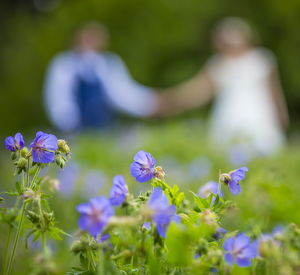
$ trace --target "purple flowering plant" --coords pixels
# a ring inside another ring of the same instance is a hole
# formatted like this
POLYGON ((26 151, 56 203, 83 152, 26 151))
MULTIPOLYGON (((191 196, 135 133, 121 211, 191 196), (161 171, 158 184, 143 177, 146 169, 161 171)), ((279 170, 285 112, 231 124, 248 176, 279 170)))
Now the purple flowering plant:
MULTIPOLYGON (((92 195, 88 201, 79 202, 73 209, 79 220, 71 236, 59 229, 53 212, 49 206, 46 182, 52 180, 40 174, 41 169, 53 165, 63 168, 70 157, 70 148, 66 142, 50 134, 39 132, 27 148, 22 135, 18 134, 5 140, 5 148, 11 151, 15 173, 21 180, 16 183, 15 191, 5 192, 2 196, 16 196, 17 200, 14 206, 1 209, 0 220, 6 222, 10 231, 16 231, 4 252, 3 263, 3 275, 14 275, 13 263, 20 238, 37 241, 42 244, 41 251, 43 263, 51 260, 48 238, 58 239, 65 237, 72 242, 71 250, 78 258, 78 264, 69 271, 68 275, 89 274, 128 274, 141 272, 145 274, 239 274, 239 270, 243 269, 244 274, 267 274, 261 266, 269 266, 280 253, 281 248, 293 247, 292 252, 296 252, 300 241, 300 231, 295 224, 284 230, 275 230, 270 234, 262 234, 257 230, 237 234, 238 230, 231 232, 224 228, 223 216, 236 205, 228 200, 223 189, 227 187, 232 194, 242 196, 240 185, 246 176, 248 169, 244 167, 219 175, 219 182, 211 181, 204 185, 193 186, 199 193, 181 191, 179 186, 167 184, 167 175, 162 167, 158 166, 153 155, 142 150, 136 154, 128 172, 132 178, 116 174, 109 192, 100 196, 92 195), (130 189, 131 184, 139 186, 135 181, 148 184, 140 186, 147 190, 140 193, 130 189)), ((73 171, 73 180, 80 176, 73 171)), ((70 202, 64 197, 64 203, 70 202)), ((98 177, 94 182, 98 185, 98 177)), ((68 223, 70 217, 66 216, 68 223)), ((46 268, 46 264, 40 268, 46 268)))
POLYGON ((15 185, 15 191, 1 192, 5 196, 15 197, 16 201, 13 207, 3 208, 0 214, 0 219, 7 224, 9 233, 3 259, 2 272, 5 275, 13 274, 13 267, 16 250, 23 231, 24 222, 29 226, 30 230, 26 232, 25 239, 28 240, 33 236, 33 241, 42 240, 44 256, 49 253, 46 238, 60 239, 66 233, 57 227, 57 224, 53 213, 49 207, 47 201, 48 196, 43 192, 47 185, 46 182, 50 180, 46 175, 40 176, 41 169, 49 165, 56 164, 62 168, 69 158, 70 149, 64 140, 58 140, 54 135, 45 133, 38 131, 34 140, 27 146, 21 133, 17 133, 14 137, 10 136, 5 139, 4 143, 5 149, 11 151, 11 157, 14 168, 14 175, 19 178, 15 185), (9 238, 15 230, 14 238, 9 238))

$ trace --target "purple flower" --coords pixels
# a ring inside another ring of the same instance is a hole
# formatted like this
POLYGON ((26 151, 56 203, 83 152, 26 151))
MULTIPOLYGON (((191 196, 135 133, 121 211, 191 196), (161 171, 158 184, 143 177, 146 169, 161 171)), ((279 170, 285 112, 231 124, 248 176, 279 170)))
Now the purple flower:
POLYGON ((223 246, 225 253, 224 258, 226 262, 230 265, 234 264, 235 263, 239 266, 243 267, 247 267, 251 265, 251 260, 257 256, 257 246, 254 242, 252 243, 251 244, 249 237, 242 233, 241 233, 233 237, 228 238, 224 241, 223 246))
POLYGON ((131 175, 139 182, 145 182, 151 179, 154 175, 156 162, 152 155, 150 153, 142 151, 138 151, 134 157, 134 162, 131 164, 130 169, 131 175))
MULTIPOLYGON (((200 197, 205 199, 208 198, 211 193, 215 195, 217 195, 218 191, 218 183, 213 181, 210 181, 201 187, 199 189, 198 193, 200 197)), ((220 193, 219 196, 222 197, 223 197, 223 194, 220 189, 220 193)))
POLYGON ((116 175, 113 180, 113 185, 110 191, 110 201, 113 206, 118 206, 123 204, 128 194, 128 188, 122 175, 116 175))
POLYGON ((259 251, 259 246, 260 246, 262 242, 268 242, 272 241, 278 247, 280 247, 281 243, 281 242, 278 238, 280 239, 280 235, 281 237, 284 232, 285 232, 285 228, 282 226, 277 226, 273 229, 272 233, 266 234, 261 234, 259 238, 257 240, 257 247, 259 251))
POLYGON ((224 236, 227 232, 227 230, 221 227, 219 227, 216 231, 216 233, 212 236, 217 240, 218 240, 224 237, 224 236))
POLYGON ((99 243, 103 243, 104 242, 110 238, 110 234, 104 234, 102 235, 97 238, 97 242, 99 243))
POLYGON ((90 233, 95 239, 99 233, 100 235, 108 222, 110 218, 114 215, 114 210, 110 203, 108 199, 102 196, 98 196, 100 197, 93 198, 87 203, 83 203, 78 205, 76 209, 81 215, 79 219, 78 224, 79 228, 90 233))
POLYGON ((234 195, 236 195, 240 193, 241 191, 240 184, 239 186, 239 181, 243 180, 245 178, 245 174, 248 170, 248 168, 246 167, 241 167, 241 168, 234 170, 225 175, 224 180, 225 184, 227 184, 231 193, 234 195))
POLYGON ((151 229, 151 223, 149 222, 145 222, 142 227, 144 229, 148 231, 152 230, 151 229))
POLYGON ((24 146, 25 143, 23 137, 21 133, 16 133, 14 137, 10 136, 6 138, 4 142, 5 148, 13 152, 18 151, 16 150, 21 150, 24 146))
POLYGON ((169 225, 171 221, 178 222, 180 222, 180 218, 176 213, 176 207, 173 205, 169 205, 168 199, 164 193, 163 192, 161 188, 155 188, 152 193, 149 199, 148 203, 148 207, 152 212, 152 219, 155 224, 156 224, 156 228, 158 233, 161 237, 165 237, 167 228, 169 225))
POLYGON ((44 133, 40 131, 36 133, 36 136, 34 140, 30 145, 29 147, 32 148, 32 154, 33 160, 34 162, 43 163, 48 163, 54 161, 55 157, 55 152, 58 148, 58 143, 57 138, 53 135, 44 133))

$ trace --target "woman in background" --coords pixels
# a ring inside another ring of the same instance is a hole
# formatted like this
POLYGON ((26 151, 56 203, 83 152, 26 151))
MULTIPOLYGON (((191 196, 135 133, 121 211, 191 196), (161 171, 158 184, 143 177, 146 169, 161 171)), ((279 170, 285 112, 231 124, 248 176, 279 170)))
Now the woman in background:
POLYGON ((289 118, 278 75, 276 61, 272 53, 264 48, 257 48, 253 46, 254 36, 252 29, 244 20, 232 17, 224 19, 218 24, 213 34, 213 44, 218 54, 210 58, 202 70, 192 79, 168 90, 162 94, 159 115, 164 116, 172 115, 193 108, 203 105, 215 98, 209 126, 209 134, 213 142, 223 145, 238 144, 245 144, 255 154, 263 155, 272 153, 278 150, 284 143, 284 131, 288 125, 289 118))

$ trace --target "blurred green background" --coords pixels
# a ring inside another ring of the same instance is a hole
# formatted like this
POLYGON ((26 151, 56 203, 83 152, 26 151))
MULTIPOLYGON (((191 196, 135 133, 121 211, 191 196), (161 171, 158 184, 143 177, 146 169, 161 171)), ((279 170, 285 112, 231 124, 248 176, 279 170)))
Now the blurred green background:
POLYGON ((0 77, 0 114, 2 122, 0 126, 0 135, 47 125, 47 121, 42 102, 42 93, 43 81, 47 64, 54 55, 68 47, 73 31, 84 22, 91 20, 99 20, 107 25, 111 33, 111 44, 110 49, 119 54, 126 62, 134 78, 143 84, 155 87, 166 87, 188 78, 198 71, 211 53, 210 40, 210 33, 217 20, 225 16, 239 16, 248 20, 255 28, 259 36, 260 44, 271 49, 278 58, 279 68, 292 120, 292 128, 297 127, 300 114, 300 79, 299 75, 300 45, 299 27, 300 23, 300 0, 249 0, 245 1, 227 0, 189 0, 184 2, 177 0, 84 0, 7 0, 0 3, 1 12, 0 77))

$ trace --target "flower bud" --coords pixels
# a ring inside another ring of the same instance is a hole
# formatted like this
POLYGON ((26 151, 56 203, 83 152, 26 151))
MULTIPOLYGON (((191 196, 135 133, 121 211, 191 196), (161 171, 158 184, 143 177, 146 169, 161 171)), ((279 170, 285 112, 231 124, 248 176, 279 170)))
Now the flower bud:
POLYGON ((84 244, 80 241, 78 241, 80 240, 76 241, 72 244, 71 249, 72 252, 76 254, 79 253, 85 249, 85 248, 84 244))
POLYGON ((59 139, 58 142, 58 150, 63 153, 67 155, 70 153, 70 148, 65 140, 61 139, 59 139))
POLYGON ((11 155, 11 160, 16 160, 18 155, 16 152, 12 152, 11 155))
POLYGON ((40 219, 39 215, 32 211, 28 210, 27 213, 27 218, 34 224, 38 224, 40 220, 40 219))
POLYGON ((162 167, 160 166, 156 166, 155 169, 154 173, 154 177, 155 177, 159 179, 163 180, 165 176, 165 173, 162 167))
POLYGON ((56 155, 55 157, 55 161, 58 166, 62 169, 64 168, 66 162, 63 156, 59 155, 56 155))
POLYGON ((208 225, 215 226, 217 226, 217 220, 218 216, 213 212, 209 209, 207 209, 205 210, 199 214, 200 218, 202 222, 208 225))
POLYGON ((28 163, 28 160, 23 157, 22 157, 18 160, 17 165, 18 174, 19 174, 23 171, 26 172, 28 163))
POLYGON ((23 157, 27 157, 29 153, 29 151, 27 147, 23 147, 21 151, 19 152, 21 152, 21 156, 23 157))

